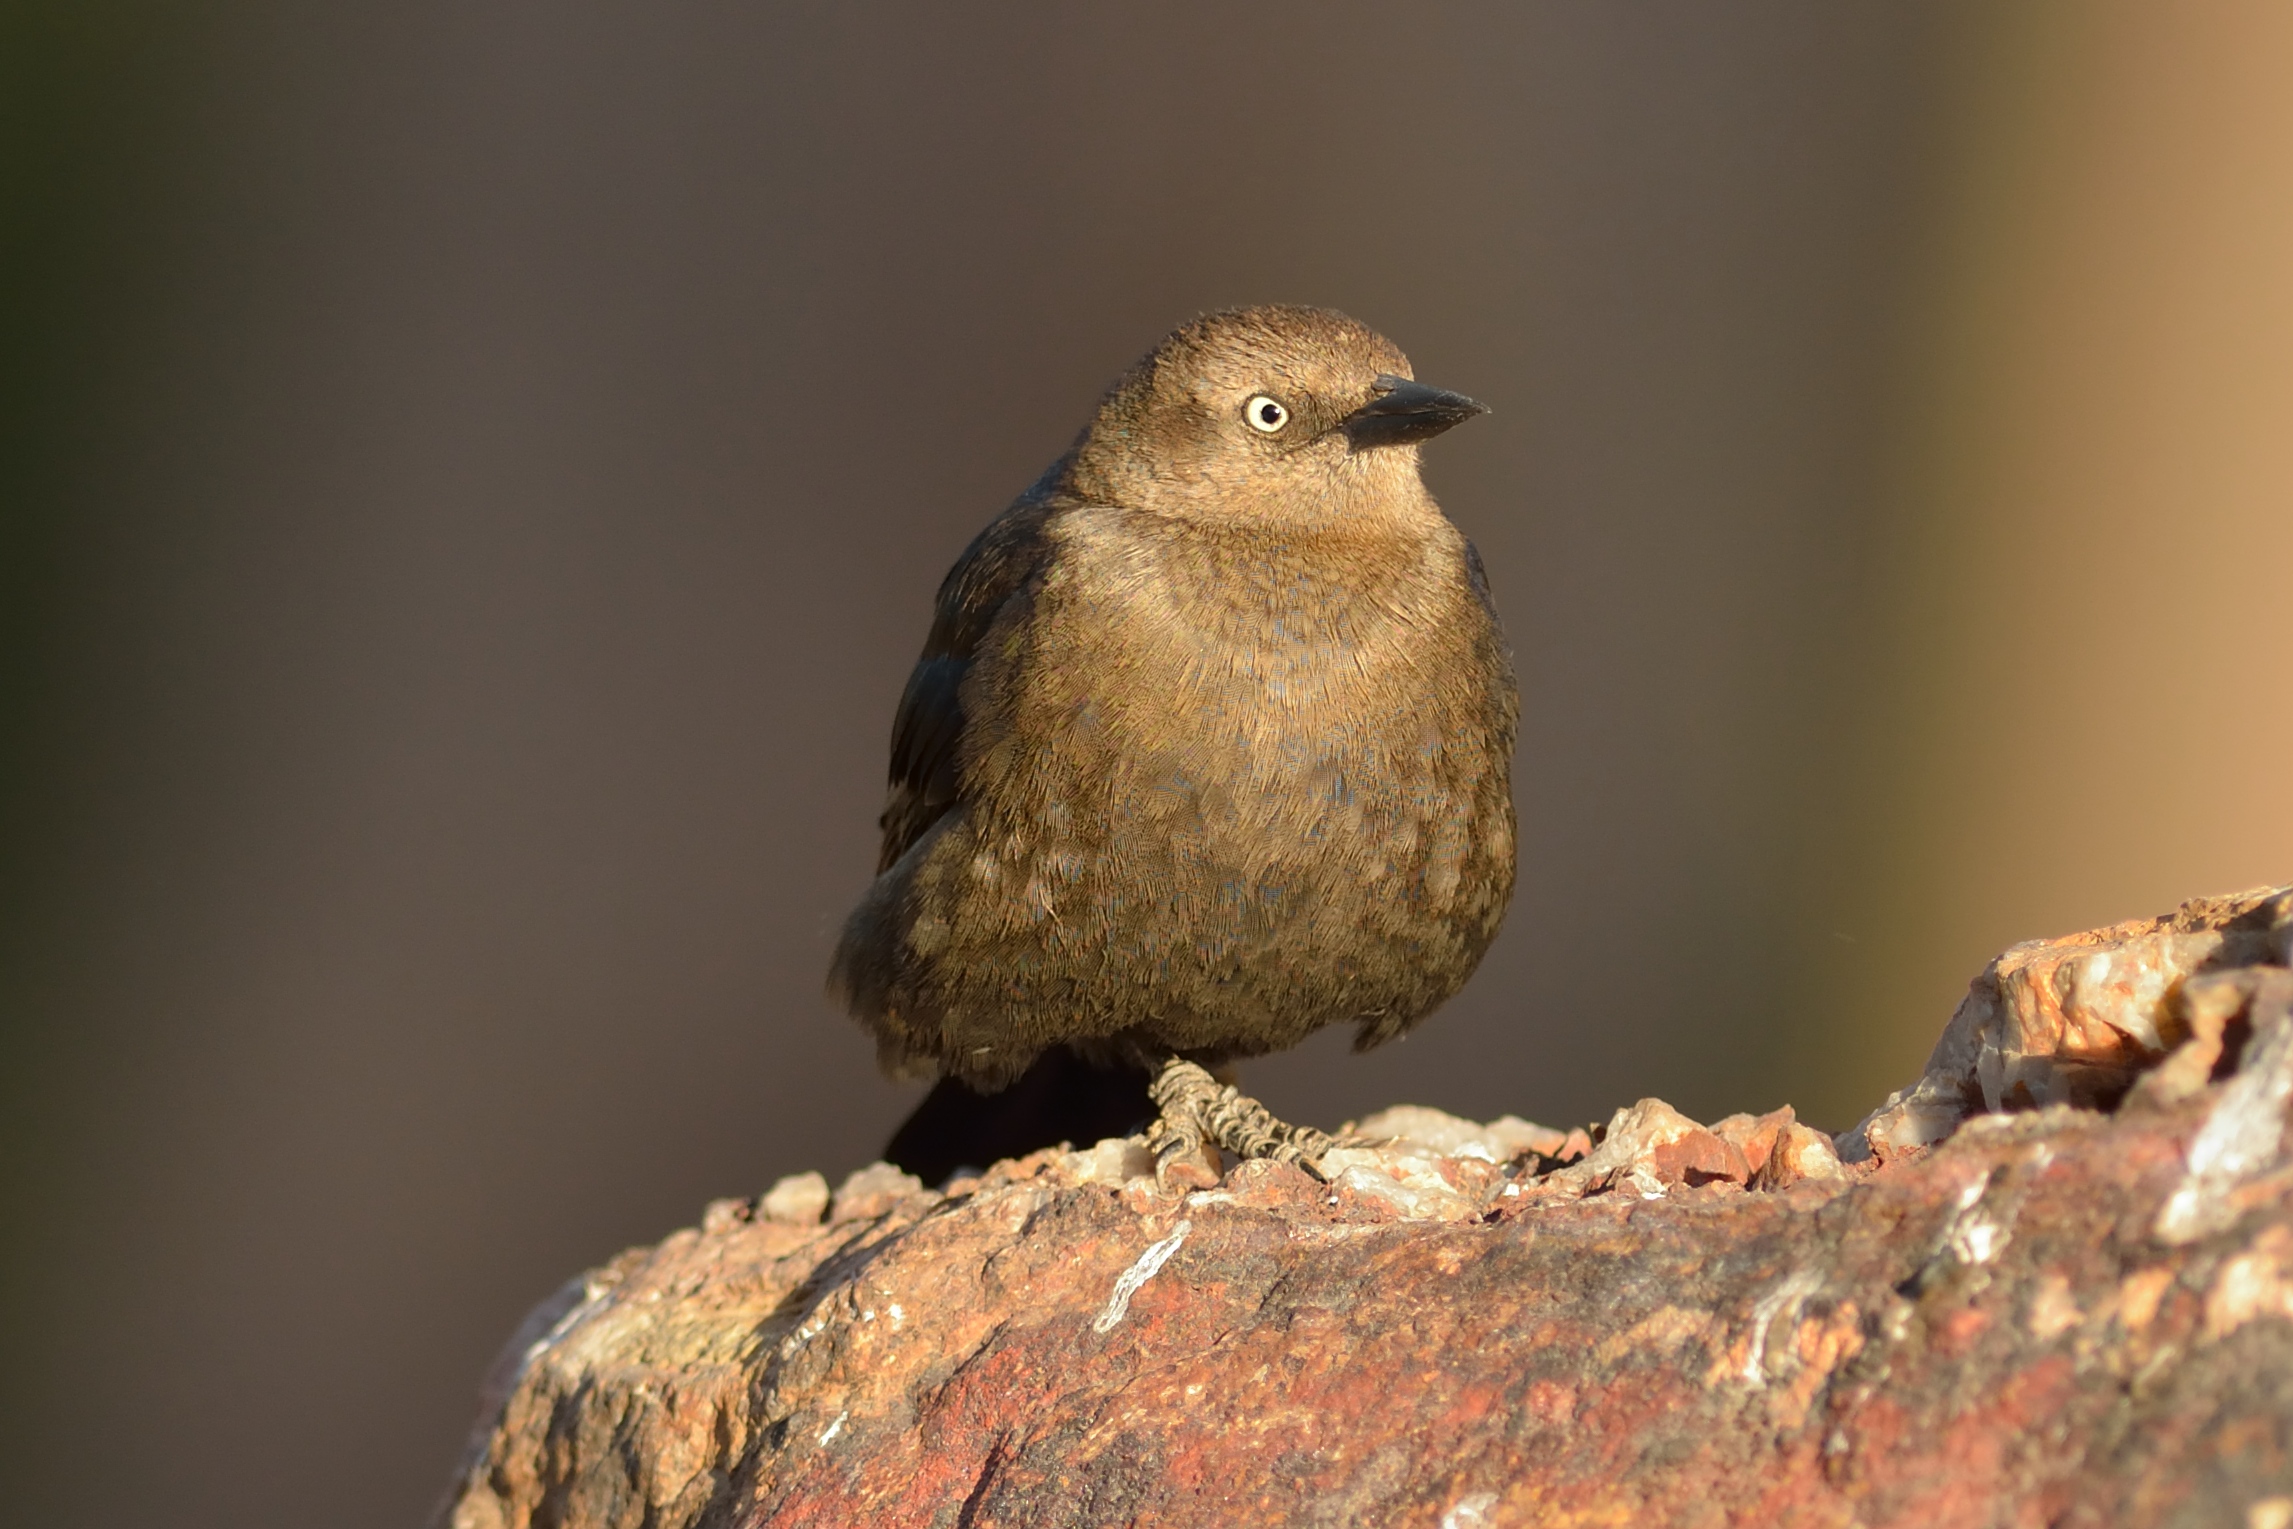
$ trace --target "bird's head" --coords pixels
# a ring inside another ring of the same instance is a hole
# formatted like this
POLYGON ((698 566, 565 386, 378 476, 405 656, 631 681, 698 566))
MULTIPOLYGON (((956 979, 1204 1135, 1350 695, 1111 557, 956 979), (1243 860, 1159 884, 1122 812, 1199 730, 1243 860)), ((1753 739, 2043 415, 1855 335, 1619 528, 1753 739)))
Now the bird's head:
POLYGON ((1213 312, 1174 331, 1113 386, 1065 464, 1068 489, 1091 501, 1203 519, 1324 522, 1353 516, 1431 511, 1418 476, 1416 444, 1486 410, 1471 398, 1415 382, 1407 358, 1391 342, 1341 312, 1310 307, 1264 306, 1213 312))

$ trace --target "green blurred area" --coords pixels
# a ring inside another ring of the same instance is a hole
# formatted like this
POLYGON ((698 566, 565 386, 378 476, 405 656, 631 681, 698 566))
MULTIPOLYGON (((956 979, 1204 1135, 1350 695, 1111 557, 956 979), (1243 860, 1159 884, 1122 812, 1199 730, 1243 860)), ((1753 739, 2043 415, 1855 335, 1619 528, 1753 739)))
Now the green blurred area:
MULTIPOLYGON (((148 311, 165 258, 147 243, 145 218, 169 197, 165 144, 182 128, 186 67, 183 20, 164 6, 96 3, 14 3, 0 10, 0 479, 0 1047, 0 1161, 4 1161, 9 1251, 0 1274, 11 1329, 28 1316, 23 1300, 38 1240, 28 1235, 72 1189, 69 1144, 87 1100, 72 1087, 73 1028, 56 1003, 60 973, 88 955, 86 930, 64 917, 57 886, 72 875, 73 824, 94 810, 74 772, 87 699, 75 691, 91 549, 81 532, 97 517, 107 431, 133 426, 112 412, 121 334, 148 311)), ((39 1437, 38 1390, 10 1387, 23 1435, 39 1437)))

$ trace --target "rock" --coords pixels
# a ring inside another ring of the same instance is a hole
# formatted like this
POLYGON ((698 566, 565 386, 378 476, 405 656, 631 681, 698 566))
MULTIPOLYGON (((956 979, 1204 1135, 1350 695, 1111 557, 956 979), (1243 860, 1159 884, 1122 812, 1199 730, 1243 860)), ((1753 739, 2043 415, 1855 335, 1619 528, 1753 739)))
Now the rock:
MULTIPOLYGON (((2222 1231, 2236 1223, 2253 1205, 2281 1191, 2286 1105, 2293 1096, 2293 971, 2271 968, 2238 985, 2246 1000, 2246 1019, 2250 1032, 2235 1073, 2218 1091, 2185 1153, 2185 1174, 2157 1216, 2153 1235, 2172 1244, 2186 1244, 2222 1231)), ((2201 1035, 2189 1042, 2202 1055, 2220 1052, 2222 1045, 2201 1035)))
POLYGON ((2267 965, 2283 968, 2293 963, 2293 888, 2279 887, 2187 902, 2173 913, 2060 939, 2019 944, 1995 959, 1973 983, 1915 1084, 1897 1093, 1837 1143, 1843 1160, 1884 1157, 1942 1140, 1971 1114, 2060 1103, 2113 1108, 2138 1078, 2194 1034, 2186 990, 2197 975, 2267 965))
POLYGON ((710 1202, 704 1209, 701 1223, 704 1234, 719 1234, 747 1220, 752 1213, 751 1203, 746 1200, 727 1198, 710 1202))
POLYGON ((1060 1161, 1064 1173, 1075 1182, 1121 1185, 1139 1178, 1151 1178, 1155 1171, 1155 1158, 1140 1138, 1102 1140, 1086 1152, 1070 1154, 1060 1161))
POLYGON ((1401 1107, 1360 1122, 1376 1143, 1338 1148, 1328 1184, 1281 1163, 1244 1163, 1208 1190, 1164 1193, 1135 1138, 1036 1153, 934 1191, 879 1163, 828 1194, 818 1175, 799 1176, 571 1283, 529 1318, 487 1382, 480 1425, 437 1524, 452 1529, 909 1525, 1759 1523, 1888 1526, 2047 1524, 2293 1524, 2293 973, 2266 897, 2002 957, 1984 1018, 1963 1006, 1928 1077, 1972 1079, 1949 1135, 1915 1140, 1877 1112, 1853 1164, 1787 1109, 1701 1125, 1656 1099, 1619 1111, 1577 1160, 1556 1167, 1555 1132, 1401 1107), (2050 1034, 2067 1049, 2056 1072, 2036 1048, 2050 1034))
POLYGON ((1767 1161, 1780 1135, 1796 1122, 1795 1111, 1788 1105, 1763 1115, 1736 1114, 1726 1117, 1711 1126, 1713 1134, 1735 1146, 1742 1154, 1750 1171, 1756 1175, 1767 1161))
POLYGON ((782 1178, 761 1198, 759 1209, 768 1220, 793 1225, 809 1225, 819 1222, 830 1204, 830 1193, 824 1177, 817 1172, 806 1172, 782 1178))
POLYGON ((1773 1139, 1772 1147, 1754 1171, 1750 1184, 1752 1188, 1770 1192, 1787 1188, 1803 1180, 1836 1180, 1846 1175, 1830 1138, 1796 1121, 1786 1123, 1773 1139))
POLYGON ((1500 1159, 1517 1158, 1532 1154, 1558 1160, 1571 1156, 1569 1149, 1572 1140, 1583 1141, 1583 1146, 1574 1156, 1590 1149, 1589 1138, 1581 1131, 1563 1132, 1529 1122, 1508 1114, 1488 1123, 1484 1128, 1500 1150, 1500 1159))
POLYGON ((1533 1192, 1540 1199, 1569 1198, 1625 1187, 1643 1198, 1658 1198, 1673 1186, 1695 1187, 1714 1181, 1748 1184, 1752 1171, 1741 1147, 1683 1115, 1661 1100, 1645 1099, 1613 1115, 1598 1145, 1576 1162, 1538 1180, 1533 1192))
POLYGON ((2189 978, 2181 990, 2179 1005, 2190 1036, 2161 1063, 2137 1080, 2128 1100, 2137 1106, 2177 1101, 2189 1097, 2214 1078, 2228 1056, 2234 1030, 2240 1048, 2252 1027, 2250 1011, 2263 983, 2278 981, 2275 968, 2259 967, 2189 978))
POLYGON ((1493 1163, 1533 1155, 1558 1156, 1568 1140, 1567 1134, 1508 1115, 1485 1125, 1423 1106, 1394 1106, 1343 1127, 1343 1135, 1409 1142, 1438 1155, 1476 1157, 1493 1163))
POLYGON ((848 1176, 835 1192, 829 1206, 828 1218, 833 1223, 881 1218, 899 1204, 927 1196, 920 1180, 888 1163, 877 1162, 848 1176))

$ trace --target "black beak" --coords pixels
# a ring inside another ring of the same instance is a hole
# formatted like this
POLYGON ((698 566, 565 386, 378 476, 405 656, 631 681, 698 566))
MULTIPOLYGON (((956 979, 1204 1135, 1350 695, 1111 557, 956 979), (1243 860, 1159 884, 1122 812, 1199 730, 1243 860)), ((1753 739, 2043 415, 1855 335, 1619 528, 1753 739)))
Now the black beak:
POLYGON ((1470 397, 1388 374, 1375 379, 1379 392, 1373 400, 1345 417, 1341 423, 1354 450, 1416 442, 1431 438, 1476 415, 1488 412, 1487 407, 1470 397))

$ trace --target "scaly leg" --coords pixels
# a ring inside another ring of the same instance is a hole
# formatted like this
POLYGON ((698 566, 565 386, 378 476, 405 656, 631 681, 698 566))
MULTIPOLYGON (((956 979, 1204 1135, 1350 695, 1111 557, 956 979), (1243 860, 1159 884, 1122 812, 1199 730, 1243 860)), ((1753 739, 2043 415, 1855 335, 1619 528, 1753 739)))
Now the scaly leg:
POLYGON ((1200 1065, 1173 1056, 1162 1065, 1149 1090, 1161 1114, 1147 1140, 1157 1157, 1157 1176, 1164 1184, 1217 1182, 1215 1148, 1223 1148, 1244 1159, 1263 1158, 1294 1164, 1321 1178, 1319 1159, 1337 1143, 1315 1128, 1287 1124, 1233 1086, 1222 1084, 1200 1065))

